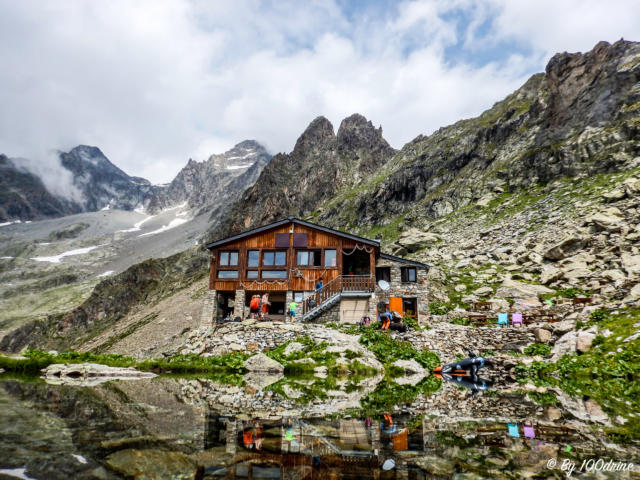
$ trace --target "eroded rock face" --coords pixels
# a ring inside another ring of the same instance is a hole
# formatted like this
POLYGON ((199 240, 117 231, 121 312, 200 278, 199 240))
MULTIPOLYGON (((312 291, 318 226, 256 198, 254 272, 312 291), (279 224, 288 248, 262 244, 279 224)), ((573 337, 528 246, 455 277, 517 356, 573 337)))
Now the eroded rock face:
POLYGON ((552 293, 554 291, 541 285, 535 285, 529 284, 506 278, 496 292, 495 296, 502 298, 524 299, 531 298, 536 298, 537 296, 543 294, 552 293))

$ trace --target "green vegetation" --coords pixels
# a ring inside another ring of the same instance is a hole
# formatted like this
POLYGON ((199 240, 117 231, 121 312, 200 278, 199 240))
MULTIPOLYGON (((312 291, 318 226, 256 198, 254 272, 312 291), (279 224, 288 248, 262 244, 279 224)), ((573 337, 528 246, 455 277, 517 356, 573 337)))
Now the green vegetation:
POLYGON ((556 405, 558 402, 557 398, 554 392, 550 391, 544 393, 538 392, 528 392, 527 394, 530 399, 536 403, 543 406, 547 406, 556 405))
POLYGON ((138 361, 131 357, 114 354, 102 354, 71 352, 65 352, 58 354, 52 354, 37 350, 31 350, 24 353, 25 358, 17 358, 0 356, 0 367, 11 372, 34 374, 39 374, 41 370, 52 364, 63 363, 97 363, 113 367, 133 367, 139 370, 160 373, 202 373, 227 371, 244 372, 244 360, 250 355, 239 353, 204 358, 194 354, 184 355, 176 355, 161 359, 151 359, 138 361))
POLYGON ((458 325, 467 326, 469 326, 471 323, 468 317, 457 317, 452 319, 451 319, 450 323, 458 325))
POLYGON ((568 288, 564 289, 561 289, 553 293, 544 294, 540 295, 540 299, 544 301, 547 300, 551 300, 555 298, 563 298, 572 299, 580 297, 589 297, 591 294, 591 292, 582 290, 578 288, 568 288))
POLYGON ((408 342, 403 341, 399 341, 392 339, 389 333, 378 329, 374 326, 368 327, 361 327, 360 343, 375 354, 378 360, 386 367, 397 360, 403 359, 405 360, 414 359, 426 369, 431 370, 436 366, 440 364, 440 359, 438 355, 427 350, 419 351, 408 342))
POLYGON ((633 308, 613 312, 602 309, 592 313, 589 323, 598 325, 600 331, 608 330, 612 332, 607 336, 602 335, 589 351, 581 355, 564 355, 556 363, 542 362, 534 362, 528 366, 520 365, 515 368, 520 382, 530 381, 537 385, 559 387, 571 396, 583 396, 592 398, 602 406, 605 412, 614 418, 621 416, 628 420, 624 425, 611 431, 613 436, 640 439, 640 418, 636 416, 640 408, 640 338, 632 338, 640 325, 640 308, 633 308))
POLYGON ((439 302, 431 302, 429 305, 429 313, 433 315, 443 315, 454 309, 455 305, 451 303, 439 302))
POLYGON ((361 409, 358 415, 362 417, 376 417, 385 412, 392 412, 395 405, 411 404, 419 394, 430 395, 440 390, 442 381, 434 376, 428 375, 420 382, 414 386, 410 385, 400 385, 386 378, 377 385, 375 390, 360 400, 361 409))
POLYGON ((358 361, 357 358, 361 357, 361 353, 350 350, 345 351, 345 356, 350 362, 346 365, 337 361, 340 356, 338 352, 327 352, 326 348, 330 345, 326 342, 318 342, 308 337, 304 337, 291 341, 287 342, 272 350, 264 352, 268 357, 282 364, 285 368, 285 373, 291 375, 306 373, 311 373, 316 368, 322 366, 326 367, 331 375, 337 375, 349 373, 360 375, 369 376, 377 373, 375 369, 367 366, 358 361), (285 351, 289 344, 295 342, 303 345, 303 349, 286 354, 285 351))
POLYGON ((524 353, 529 356, 534 356, 538 355, 543 356, 548 356, 551 351, 551 346, 546 344, 538 343, 534 343, 529 345, 524 349, 524 353))

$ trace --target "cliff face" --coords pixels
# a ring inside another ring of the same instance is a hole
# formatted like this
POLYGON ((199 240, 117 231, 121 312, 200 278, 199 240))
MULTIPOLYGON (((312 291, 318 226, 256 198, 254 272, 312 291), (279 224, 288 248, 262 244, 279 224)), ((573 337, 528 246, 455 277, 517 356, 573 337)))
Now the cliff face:
POLYGON ((271 157, 263 146, 252 140, 247 140, 238 144, 228 151, 222 154, 211 155, 205 162, 197 162, 191 159, 168 186, 159 189, 155 192, 148 205, 149 211, 153 213, 161 209, 186 202, 189 207, 197 211, 215 209, 222 206, 227 207, 238 199, 244 190, 253 185, 262 169, 267 165, 271 157))
POLYGON ((312 122, 298 139, 292 152, 288 154, 279 154, 272 158, 252 187, 245 192, 220 227, 212 229, 211 236, 217 238, 263 224, 288 215, 308 216, 321 204, 332 198, 339 191, 359 184, 396 153, 383 138, 381 129, 377 129, 361 115, 354 114, 341 122, 336 136, 332 125, 325 117, 318 117, 312 122))
POLYGON ((546 184, 562 176, 577 177, 626 169, 640 153, 638 141, 640 129, 640 43, 620 41, 612 45, 602 42, 586 54, 557 54, 551 59, 544 74, 533 75, 521 88, 476 118, 462 121, 441 129, 429 136, 419 136, 407 144, 385 165, 361 184, 341 192, 314 217, 318 222, 355 228, 386 224, 400 217, 410 226, 439 218, 483 198, 546 184))

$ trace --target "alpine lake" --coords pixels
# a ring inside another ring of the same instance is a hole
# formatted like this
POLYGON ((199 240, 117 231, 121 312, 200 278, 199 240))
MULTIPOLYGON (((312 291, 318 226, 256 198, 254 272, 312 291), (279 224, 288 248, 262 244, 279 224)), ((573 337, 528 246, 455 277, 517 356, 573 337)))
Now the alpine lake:
MULTIPOLYGON (((635 430, 636 412, 624 401, 599 404, 577 386, 522 378, 518 381, 498 375, 478 389, 462 381, 434 376, 330 375, 160 375, 156 378, 68 383, 6 373, 0 376, 0 479, 214 479, 218 478, 277 479, 408 479, 447 478, 462 479, 571 478, 639 478, 640 451, 635 430)), ((637 388, 633 381, 620 386, 621 390, 637 388)))

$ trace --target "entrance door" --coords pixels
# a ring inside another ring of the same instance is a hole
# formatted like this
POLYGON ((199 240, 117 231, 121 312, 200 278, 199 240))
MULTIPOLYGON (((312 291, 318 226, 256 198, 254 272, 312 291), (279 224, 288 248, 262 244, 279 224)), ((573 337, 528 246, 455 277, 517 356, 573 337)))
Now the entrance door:
POLYGON ((390 297, 389 302, 389 307, 391 311, 393 311, 398 312, 402 317, 403 313, 403 301, 401 297, 390 297))

